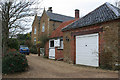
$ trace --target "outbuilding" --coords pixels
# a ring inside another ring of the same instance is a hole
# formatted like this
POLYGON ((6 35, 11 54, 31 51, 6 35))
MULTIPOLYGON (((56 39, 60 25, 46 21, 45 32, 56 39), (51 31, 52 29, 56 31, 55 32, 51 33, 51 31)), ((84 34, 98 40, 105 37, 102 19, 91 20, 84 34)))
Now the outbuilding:
POLYGON ((67 26, 62 29, 63 33, 64 51, 63 49, 64 57, 64 61, 68 62, 69 63, 84 65, 97 67, 102 66, 107 64, 113 66, 117 64, 118 64, 118 48, 119 50, 118 41, 119 37, 118 37, 120 21, 120 9, 116 7, 109 3, 104 3, 104 4, 94 10, 68 26, 67 26))

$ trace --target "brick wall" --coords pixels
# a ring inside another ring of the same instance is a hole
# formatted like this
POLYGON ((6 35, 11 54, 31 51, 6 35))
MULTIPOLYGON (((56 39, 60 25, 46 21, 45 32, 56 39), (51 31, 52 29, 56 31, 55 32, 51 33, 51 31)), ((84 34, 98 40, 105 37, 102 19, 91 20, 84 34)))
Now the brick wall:
POLYGON ((51 21, 49 23, 50 28, 49 29, 49 35, 51 35, 52 31, 53 31, 58 27, 60 27, 58 26, 62 23, 61 22, 51 21))
POLYGON ((34 43, 34 37, 36 37, 36 41, 38 41, 38 34, 39 30, 38 32, 39 28, 39 21, 37 17, 37 16, 36 14, 34 21, 32 25, 32 30, 31 41, 33 45, 34 43), (34 29, 36 26, 36 34, 34 34, 34 29))
POLYGON ((55 50, 55 59, 58 59, 63 58, 63 50, 58 50, 56 47, 55 50))
POLYGON ((99 64, 103 63, 100 61, 105 61, 100 59, 102 59, 101 53, 102 55, 102 51, 103 49, 108 50, 108 49, 112 51, 111 52, 115 55, 113 56, 119 56, 117 55, 118 53, 118 46, 117 48, 118 44, 118 24, 120 20, 115 20, 113 21, 107 22, 102 24, 98 24, 93 26, 83 27, 85 28, 80 28, 69 31, 67 31, 63 32, 63 36, 64 48, 63 52, 64 54, 64 61, 68 62, 69 63, 75 63, 76 61, 75 62, 76 56, 76 40, 75 36, 78 35, 88 34, 95 33, 99 33, 99 64), (68 41, 67 39, 66 41, 66 37, 70 40, 68 41))
POLYGON ((48 22, 49 17, 47 16, 45 12, 43 12, 40 22, 40 29, 39 30, 38 37, 40 37, 40 35, 47 34, 49 33, 48 29, 48 25, 49 23, 48 24, 49 20, 48 22), (42 32, 42 28, 44 22, 45 24, 45 32, 42 32))
POLYGON ((54 31, 61 23, 61 22, 54 21, 50 21, 49 18, 45 12, 44 11, 40 21, 40 26, 38 38, 41 34, 42 35, 47 34, 49 36, 53 30, 54 31), (42 26, 44 22, 45 24, 45 32, 42 32, 42 26))
POLYGON ((101 51, 101 64, 105 65, 102 63, 105 63, 106 58, 105 60, 106 57, 104 57, 105 52, 107 54, 105 55, 110 58, 106 59, 110 61, 107 62, 110 63, 110 64, 114 70, 115 66, 114 66, 118 61, 118 52, 119 54, 118 49, 119 49, 118 46, 119 41, 118 40, 118 33, 119 35, 118 31, 120 19, 119 20, 111 21, 112 22, 107 22, 107 23, 102 25, 103 29, 103 49, 101 51))
POLYGON ((50 41, 46 42, 45 49, 45 56, 49 57, 49 42, 50 41))

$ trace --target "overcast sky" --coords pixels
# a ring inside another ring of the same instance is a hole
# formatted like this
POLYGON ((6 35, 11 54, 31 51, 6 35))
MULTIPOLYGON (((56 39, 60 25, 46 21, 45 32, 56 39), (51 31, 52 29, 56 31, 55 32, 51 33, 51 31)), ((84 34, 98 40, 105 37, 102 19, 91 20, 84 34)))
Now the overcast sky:
POLYGON ((91 11, 98 7, 106 2, 108 2, 114 5, 115 5, 115 1, 119 1, 117 0, 43 0, 42 7, 45 7, 47 11, 48 7, 52 7, 53 11, 53 13, 56 13, 70 16, 74 17, 75 13, 74 15, 75 12, 74 11, 75 9, 79 9, 80 11, 80 16, 84 16, 85 15, 91 11))
MULTIPOLYGON (((120 0, 43 0, 42 4, 41 4, 35 7, 41 8, 45 8, 47 11, 48 7, 52 7, 53 13, 56 13, 65 15, 74 17, 75 15, 75 11, 73 10, 78 9, 80 10, 80 17, 81 17, 87 14, 98 7, 106 2, 108 2, 114 5, 115 5, 115 1, 120 1, 120 0)), ((44 10, 42 9, 43 10, 39 11, 38 15, 44 10)))

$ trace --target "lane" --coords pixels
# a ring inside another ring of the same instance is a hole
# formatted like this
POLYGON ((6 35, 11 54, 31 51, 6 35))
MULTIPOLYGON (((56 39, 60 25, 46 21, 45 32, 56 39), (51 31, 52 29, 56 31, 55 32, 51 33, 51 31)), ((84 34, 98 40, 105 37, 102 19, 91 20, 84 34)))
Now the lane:
POLYGON ((15 74, 3 75, 3 77, 8 78, 117 78, 118 76, 118 72, 116 71, 112 71, 99 69, 88 67, 78 66, 74 66, 76 65, 66 63, 61 61, 56 61, 43 58, 40 55, 40 57, 36 55, 31 54, 27 56, 28 61, 30 68, 28 71, 20 73, 15 74))

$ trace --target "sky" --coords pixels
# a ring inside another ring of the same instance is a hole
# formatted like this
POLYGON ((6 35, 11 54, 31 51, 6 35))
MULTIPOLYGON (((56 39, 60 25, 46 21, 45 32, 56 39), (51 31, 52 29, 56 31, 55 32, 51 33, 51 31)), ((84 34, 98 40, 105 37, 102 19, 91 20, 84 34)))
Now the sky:
POLYGON ((75 14, 74 10, 76 9, 79 9, 80 11, 80 16, 84 16, 85 15, 91 11, 98 7, 106 2, 108 2, 114 5, 115 5, 115 1, 119 1, 117 0, 43 0, 42 6, 39 6, 43 8, 44 8, 44 6, 47 11, 48 7, 52 7, 53 11, 53 13, 56 13, 70 16, 74 17, 75 16, 74 12, 75 14))
MULTIPOLYGON (((108 2, 114 5, 115 5, 115 1, 120 1, 120 0, 43 0, 41 4, 35 6, 38 8, 42 8, 39 12, 38 10, 38 14, 39 16, 41 12, 42 14, 44 7, 47 11, 48 9, 48 7, 52 7, 53 13, 56 13, 65 15, 74 17, 75 15, 75 9, 79 9, 80 11, 80 17, 84 16, 98 7, 106 2, 108 2)), ((32 24, 31 27, 30 32, 32 29, 32 24)))

